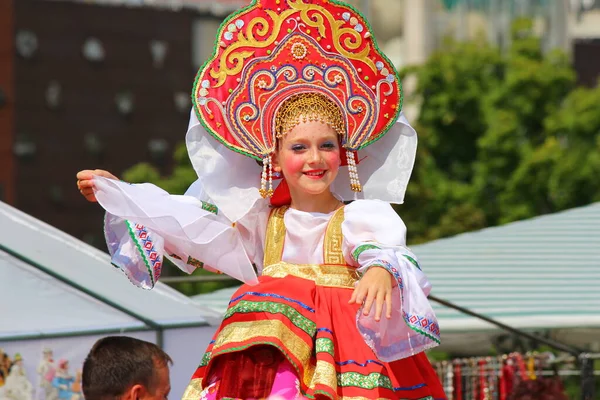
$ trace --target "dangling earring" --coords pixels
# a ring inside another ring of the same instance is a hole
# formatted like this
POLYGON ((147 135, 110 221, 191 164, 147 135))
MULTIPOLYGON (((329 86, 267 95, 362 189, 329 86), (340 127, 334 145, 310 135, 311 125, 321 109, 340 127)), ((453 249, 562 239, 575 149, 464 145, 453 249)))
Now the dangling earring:
POLYGON ((348 150, 346 150, 349 174, 351 187, 352 191, 357 192, 362 192, 362 187, 360 183, 357 171, 357 167, 354 155, 355 155, 355 152, 348 150))
POLYGON ((270 197, 274 194, 272 182, 273 174, 272 160, 272 156, 270 154, 263 159, 263 168, 261 176, 261 187, 259 191, 260 195, 264 198, 270 197), (268 181, 268 187, 267 184, 267 179, 268 181))
POLYGON ((273 189, 272 181, 273 175, 273 171, 272 158, 270 154, 268 157, 268 187, 267 196, 271 198, 274 192, 273 189))
POLYGON ((267 173, 268 165, 267 167, 268 161, 268 157, 264 157, 262 161, 262 165, 263 167, 261 177, 261 187, 259 191, 260 195, 264 198, 266 198, 268 193, 267 190, 267 173))

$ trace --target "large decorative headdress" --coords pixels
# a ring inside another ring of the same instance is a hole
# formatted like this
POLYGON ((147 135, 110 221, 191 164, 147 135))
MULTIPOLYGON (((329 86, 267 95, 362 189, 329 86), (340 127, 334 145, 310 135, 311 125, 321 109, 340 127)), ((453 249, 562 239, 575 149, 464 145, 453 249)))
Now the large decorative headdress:
POLYGON ((399 78, 392 64, 378 48, 372 36, 370 26, 355 9, 337 0, 254 0, 249 6, 228 17, 220 27, 213 56, 202 67, 197 76, 192 97, 197 118, 209 133, 230 149, 263 162, 261 193, 264 197, 272 194, 272 180, 271 157, 275 150, 277 137, 297 122, 285 118, 299 118, 287 106, 293 98, 309 113, 319 109, 329 110, 326 120, 340 134, 342 145, 345 149, 352 190, 360 191, 356 153, 382 137, 398 119, 402 102, 402 92, 399 78))

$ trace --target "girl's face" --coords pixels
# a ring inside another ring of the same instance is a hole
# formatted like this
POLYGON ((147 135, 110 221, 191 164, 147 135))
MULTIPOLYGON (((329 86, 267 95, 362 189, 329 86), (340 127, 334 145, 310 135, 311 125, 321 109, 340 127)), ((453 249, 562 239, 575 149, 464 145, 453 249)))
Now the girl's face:
POLYGON ((337 133, 328 125, 317 121, 307 121, 299 124, 283 137, 278 144, 278 149, 273 161, 274 170, 283 174, 289 186, 292 197, 305 194, 316 195, 329 192, 329 188, 337 175, 341 163, 339 142, 337 133))

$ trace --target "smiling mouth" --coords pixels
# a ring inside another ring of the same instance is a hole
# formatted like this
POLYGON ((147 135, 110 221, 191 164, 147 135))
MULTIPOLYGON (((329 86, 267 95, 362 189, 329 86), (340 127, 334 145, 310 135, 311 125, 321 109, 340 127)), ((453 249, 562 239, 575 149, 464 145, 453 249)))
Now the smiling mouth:
POLYGON ((323 177, 326 171, 322 170, 320 171, 309 171, 302 173, 305 175, 310 178, 312 178, 314 179, 323 177))

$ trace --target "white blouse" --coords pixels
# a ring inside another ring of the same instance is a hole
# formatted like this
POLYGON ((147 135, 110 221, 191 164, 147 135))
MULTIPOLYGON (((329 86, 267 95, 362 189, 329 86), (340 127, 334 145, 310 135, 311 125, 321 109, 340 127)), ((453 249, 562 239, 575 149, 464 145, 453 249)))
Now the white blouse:
MULTIPOLYGON (((344 220, 342 224, 342 232, 344 239, 342 249, 347 263, 352 266, 361 267, 352 255, 356 248, 362 244, 376 242, 382 245, 397 246, 405 246, 406 227, 400 218, 388 203, 375 200, 357 200, 344 207, 344 220)), ((286 227, 286 232, 282 261, 299 264, 323 264, 323 243, 327 226, 334 212, 328 213, 306 212, 290 208, 284 214, 284 223, 286 227)), ((244 248, 250 260, 257 267, 259 274, 262 269, 268 217, 271 210, 267 202, 262 202, 258 207, 239 221, 236 225, 244 248)))
MULTIPOLYGON (((159 278, 164 256, 168 258, 184 271, 191 272, 201 266, 209 270, 216 270, 250 284, 257 283, 254 266, 259 275, 262 270, 267 222, 271 209, 267 200, 258 201, 250 211, 234 224, 221 214, 215 207, 190 196, 174 196, 151 184, 133 185, 118 181, 95 177, 96 195, 99 202, 106 210, 105 233, 113 264, 122 269, 134 284, 144 288, 152 288, 159 278)), ((382 361, 390 361, 414 354, 439 344, 439 330, 435 316, 427 299, 431 286, 405 242, 406 226, 388 203, 376 200, 357 200, 344 207, 343 238, 342 250, 347 263, 358 268, 361 273, 373 265, 383 266, 392 274, 396 282, 393 298, 392 320, 375 321, 373 315, 363 316, 361 311, 357 315, 357 327, 366 341, 382 361)), ((284 215, 286 230, 282 260, 290 263, 307 264, 323 264, 323 241, 328 223, 333 214, 305 212, 290 208, 284 215)))

